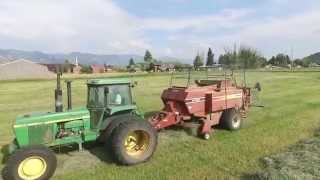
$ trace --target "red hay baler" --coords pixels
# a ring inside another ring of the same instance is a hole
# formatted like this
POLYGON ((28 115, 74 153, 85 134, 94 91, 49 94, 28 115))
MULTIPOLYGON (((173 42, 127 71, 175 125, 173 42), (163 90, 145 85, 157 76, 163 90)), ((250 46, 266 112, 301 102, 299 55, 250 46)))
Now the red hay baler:
POLYGON ((189 73, 188 85, 184 87, 172 86, 164 90, 161 97, 164 107, 161 111, 153 116, 149 120, 153 127, 159 130, 171 126, 197 127, 197 133, 206 139, 210 139, 210 135, 213 126, 220 124, 225 128, 231 130, 238 130, 241 126, 242 118, 246 117, 247 112, 250 104, 251 94, 251 89, 247 87, 241 87, 236 85, 235 81, 231 78, 224 78, 212 80, 207 79, 203 80, 196 80, 194 85, 189 86, 190 75, 189 73))

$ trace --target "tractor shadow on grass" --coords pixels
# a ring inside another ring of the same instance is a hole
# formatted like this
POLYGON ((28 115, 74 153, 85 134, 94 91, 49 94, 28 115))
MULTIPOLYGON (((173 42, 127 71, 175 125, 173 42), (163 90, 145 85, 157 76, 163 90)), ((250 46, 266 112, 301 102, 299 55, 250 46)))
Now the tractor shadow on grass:
POLYGON ((96 142, 89 142, 84 144, 83 143, 83 147, 82 151, 79 151, 79 148, 77 144, 68 146, 64 146, 60 148, 56 148, 54 149, 55 153, 60 154, 58 155, 75 156, 80 156, 78 155, 85 156, 89 156, 86 158, 92 158, 91 155, 92 155, 98 159, 100 161, 108 163, 113 163, 113 159, 110 154, 110 150, 107 149, 104 144, 103 144, 96 142))
POLYGON ((144 115, 145 119, 147 120, 159 112, 160 111, 148 111, 150 112, 145 112, 144 115))
POLYGON ((7 161, 9 157, 9 145, 4 145, 3 147, 2 145, 1 151, 2 157, 1 164, 5 164, 7 161))
POLYGON ((4 176, 6 169, 5 165, 9 158, 9 145, 4 145, 3 147, 2 145, 1 151, 2 157, 1 164, 4 165, 3 169, 1 171, 1 175, 0 180, 2 176, 3 179, 4 177, 4 176))
POLYGON ((54 150, 57 156, 58 162, 58 166, 55 174, 59 175, 64 174, 68 172, 73 172, 78 171, 82 169, 88 169, 93 168, 100 165, 102 163, 111 164, 115 163, 114 162, 110 154, 104 146, 100 144, 95 142, 90 142, 92 143, 87 143, 83 145, 83 150, 81 151, 80 152, 77 144, 73 145, 56 148, 54 150))

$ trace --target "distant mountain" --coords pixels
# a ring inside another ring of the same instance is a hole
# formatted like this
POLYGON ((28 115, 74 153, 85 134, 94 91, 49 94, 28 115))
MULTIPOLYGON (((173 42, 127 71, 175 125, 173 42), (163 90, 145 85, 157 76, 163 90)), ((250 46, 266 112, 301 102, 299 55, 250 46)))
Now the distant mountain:
POLYGON ((0 57, 0 64, 7 63, 9 60, 8 59, 1 56, 0 57))
POLYGON ((99 64, 116 65, 123 66, 128 64, 130 58, 132 58, 137 62, 141 62, 143 59, 143 57, 138 55, 124 54, 116 55, 112 54, 108 55, 93 54, 89 53, 74 52, 67 54, 60 53, 54 54, 45 53, 38 51, 26 51, 11 49, 0 49, 0 62, 3 59, 9 60, 24 59, 32 60, 32 61, 40 63, 53 63, 51 64, 60 63, 64 63, 68 59, 70 63, 74 63, 74 62, 76 58, 78 59, 78 63, 83 64, 99 64))
POLYGON ((312 63, 320 64, 320 52, 313 54, 304 58, 304 60, 306 60, 312 63))

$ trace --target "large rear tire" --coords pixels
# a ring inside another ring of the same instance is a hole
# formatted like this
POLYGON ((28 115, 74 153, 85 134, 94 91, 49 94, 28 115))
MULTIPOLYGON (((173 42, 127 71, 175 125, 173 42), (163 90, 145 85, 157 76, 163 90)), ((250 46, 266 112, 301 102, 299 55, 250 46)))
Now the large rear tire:
POLYGON ((225 129, 233 131, 238 130, 241 128, 242 123, 242 119, 240 113, 240 112, 233 108, 234 109, 229 109, 225 110, 222 116, 222 125, 225 129))
POLYGON ((51 178, 55 171, 57 166, 57 160, 55 154, 49 149, 43 146, 32 146, 20 149, 15 152, 9 159, 6 166, 4 171, 3 176, 5 180, 47 180, 51 178))
POLYGON ((153 127, 146 121, 142 120, 137 120, 135 121, 129 121, 121 123, 115 130, 112 140, 112 149, 113 157, 115 158, 116 162, 122 165, 132 165, 148 161, 152 156, 156 149, 157 143, 157 133, 153 127))
POLYGON ((98 140, 99 142, 103 142, 105 147, 108 152, 111 152, 112 148, 112 138, 114 133, 118 126, 122 123, 124 123, 128 121, 136 120, 136 116, 135 115, 127 114, 125 115, 121 115, 113 117, 112 119, 110 118, 112 121, 109 125, 103 132, 101 136, 100 136, 98 140))

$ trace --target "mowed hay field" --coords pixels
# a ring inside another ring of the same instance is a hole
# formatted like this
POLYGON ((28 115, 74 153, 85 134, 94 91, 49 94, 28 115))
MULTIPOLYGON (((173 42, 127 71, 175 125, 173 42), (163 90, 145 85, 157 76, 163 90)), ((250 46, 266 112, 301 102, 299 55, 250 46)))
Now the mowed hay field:
MULTIPOLYGON (((266 156, 283 151, 289 146, 301 140, 311 137, 316 129, 320 127, 320 73, 302 73, 279 72, 273 73, 263 72, 247 72, 247 78, 252 86, 257 80, 261 83, 263 90, 260 98, 265 106, 264 108, 252 108, 240 131, 232 132, 221 130, 217 130, 212 134, 212 138, 207 141, 189 135, 182 130, 166 130, 159 133, 159 145, 152 159, 148 162, 140 165, 129 167, 118 166, 110 161, 107 153, 104 153, 103 147, 93 150, 89 147, 85 152, 75 153, 71 152, 58 154, 59 168, 53 179, 212 179, 235 178, 246 178, 262 169, 260 159, 266 156), (97 155, 99 156, 96 163, 91 163, 97 155), (107 162, 97 161, 105 158, 107 162)), ((0 146, 3 147, 11 141, 13 137, 11 126, 16 115, 31 112, 54 110, 54 96, 55 80, 40 80, 38 81, 12 81, 0 82, 0 146)), ((142 112, 151 112, 160 110, 162 106, 160 96, 163 89, 168 87, 170 76, 166 75, 150 75, 133 77, 139 84, 134 90, 135 99, 142 112)), ((86 79, 74 79, 73 84, 73 107, 86 105, 86 79)), ((2 152, 0 158, 4 158, 2 152)), ((4 166, 3 162, 0 167, 4 166)), ((64 96, 66 91, 64 88, 64 96)))

